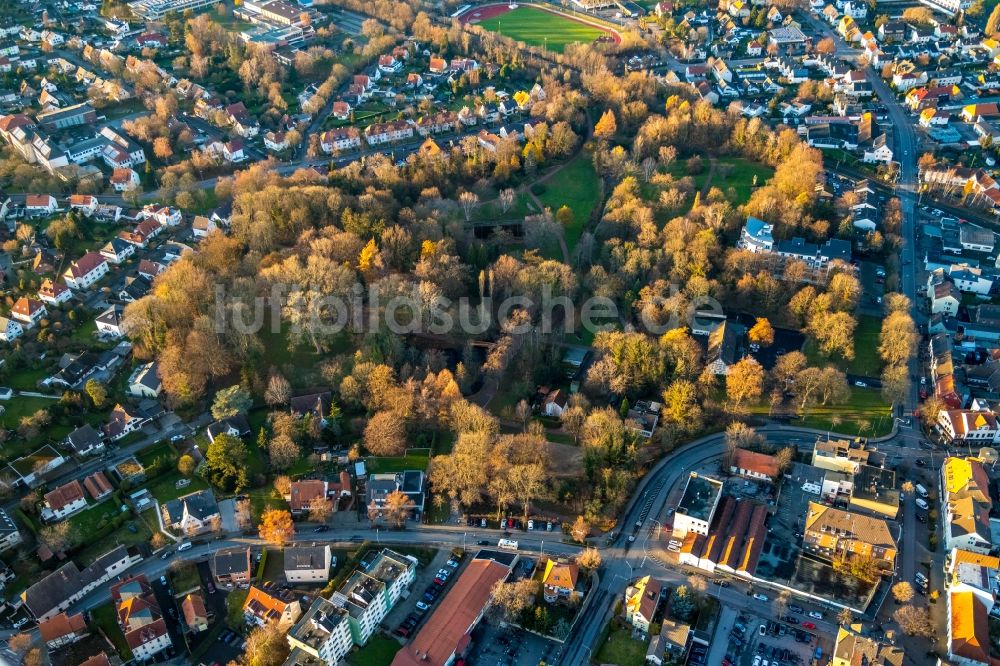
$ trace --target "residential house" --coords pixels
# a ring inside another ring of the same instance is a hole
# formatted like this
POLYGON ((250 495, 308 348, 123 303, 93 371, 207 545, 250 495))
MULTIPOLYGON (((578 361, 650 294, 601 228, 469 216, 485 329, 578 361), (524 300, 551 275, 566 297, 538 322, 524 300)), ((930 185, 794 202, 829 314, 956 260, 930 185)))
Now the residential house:
POLYGON ((778 477, 780 471, 778 461, 774 456, 739 448, 734 452, 730 469, 731 474, 759 480, 772 481, 778 477))
POLYGON ((218 227, 215 221, 208 217, 198 215, 192 221, 192 235, 196 238, 200 239, 206 237, 210 234, 218 229, 218 227))
POLYGON ((344 128, 332 129, 324 133, 321 137, 321 148, 325 154, 330 154, 336 151, 350 150, 360 148, 361 144, 360 132, 354 127, 346 127, 344 128))
POLYGON ((119 403, 111 412, 108 423, 104 427, 104 434, 109 440, 113 442, 123 438, 130 434, 139 430, 151 420, 136 408, 123 406, 119 403))
POLYGON ((252 626, 263 627, 273 622, 285 630, 294 624, 302 614, 301 607, 297 596, 293 591, 276 588, 251 585, 243 606, 244 619, 247 624, 252 626))
POLYGON ((205 489, 166 502, 160 505, 163 524, 167 527, 183 534, 197 534, 212 529, 213 524, 221 520, 220 512, 213 493, 211 489, 205 489))
POLYGON ((376 123, 368 126, 364 132, 366 141, 370 145, 375 145, 392 142, 399 141, 413 136, 413 126, 403 120, 398 120, 385 123, 376 123))
POLYGON ((63 520, 87 507, 87 503, 83 488, 79 481, 73 480, 52 490, 44 495, 44 504, 40 514, 44 522, 57 522, 63 520))
POLYGON ((846 556, 871 558, 884 570, 890 572, 894 570, 897 547, 896 541, 892 535, 885 520, 839 509, 814 502, 809 502, 804 526, 803 547, 814 554, 829 560, 846 556))
POLYGON ((364 570, 356 570, 331 596, 330 601, 348 611, 351 634, 355 643, 363 646, 376 630, 383 619, 402 597, 404 592, 415 580, 416 558, 404 556, 384 548, 363 566, 364 570))
POLYGON ((36 325, 48 314, 45 305, 42 301, 22 296, 13 305, 11 311, 11 317, 17 320, 26 328, 30 328, 36 325))
POLYGON ((30 194, 25 197, 25 212, 30 215, 52 215, 58 208, 56 200, 54 196, 48 194, 38 195, 30 194))
POLYGON ((84 479, 83 485, 93 500, 98 502, 111 495, 114 489, 109 481, 103 471, 98 470, 84 479))
POLYGON ((158 375, 158 365, 156 361, 138 365, 128 379, 128 391, 130 395, 140 398, 154 398, 158 397, 162 389, 162 383, 158 375))
POLYGON ((140 178, 137 172, 131 168, 127 167, 114 168, 109 180, 112 187, 116 192, 124 192, 129 191, 137 187, 140 183, 140 178))
POLYGON ((283 553, 283 567, 286 580, 291 583, 300 582, 311 583, 328 582, 331 568, 335 564, 329 545, 302 546, 286 546, 283 553))
POLYGON ((91 195, 79 195, 75 194, 70 196, 69 201, 69 209, 76 210, 88 217, 92 215, 98 203, 97 198, 91 195))
POLYGON ((250 426, 245 415, 239 414, 210 424, 206 430, 207 436, 210 442, 214 442, 215 438, 221 434, 226 434, 235 437, 241 438, 249 436, 251 433, 250 426))
POLYGON ((111 586, 110 591, 118 622, 127 643, 135 659, 145 661, 170 648, 172 644, 163 614, 154 592, 145 575, 136 575, 128 578, 111 586))
POLYGON ((992 507, 989 486, 989 478, 981 460, 974 458, 947 457, 941 468, 942 485, 941 502, 945 536, 945 551, 957 549, 987 554, 992 548, 992 538, 989 515, 992 507))
POLYGON ((264 144, 266 149, 272 152, 281 152, 288 149, 289 145, 286 132, 280 131, 268 131, 264 137, 264 144))
POLYGON ((316 664, 335 665, 341 663, 354 644, 351 633, 349 614, 347 610, 334 604, 323 597, 317 597, 307 611, 287 633, 287 639, 292 651, 285 664, 316 664))
POLYGON ((123 326, 124 310, 124 306, 115 303, 95 318, 98 335, 113 338, 119 338, 124 336, 125 332, 123 326))
POLYGON ((137 549, 119 546, 98 558, 89 566, 81 570, 74 562, 68 562, 57 570, 26 589, 21 595, 21 600, 30 613, 41 622, 65 610, 88 594, 124 572, 128 568, 142 559, 137 549))
POLYGON ((863 664, 867 666, 903 666, 905 661, 905 652, 902 647, 882 642, 864 634, 861 623, 854 623, 849 626, 839 625, 835 645, 831 658, 830 666, 851 666, 863 664))
POLYGON ((16 546, 23 541, 18 528, 5 510, 0 509, 0 553, 5 552, 16 546))
POLYGON ((318 499, 332 500, 336 508, 336 501, 342 497, 349 497, 351 493, 350 475, 345 471, 341 471, 338 482, 316 479, 292 481, 289 492, 285 497, 293 515, 303 515, 309 512, 311 504, 318 499))
POLYGON ((68 287, 61 281, 54 281, 47 277, 42 283, 37 293, 38 299, 47 304, 55 307, 72 300, 72 293, 68 287))
POLYGON ((135 245, 115 236, 101 248, 100 253, 107 261, 113 264, 122 264, 135 253, 135 245))
POLYGON ((886 134, 882 134, 872 140, 871 146, 865 149, 862 158, 865 163, 877 163, 888 164, 892 162, 893 158, 893 152, 888 143, 886 134))
POLYGON ((226 107, 225 111, 231 125, 236 132, 240 136, 244 138, 253 138, 259 133, 259 124, 250 115, 243 102, 237 102, 226 107))
POLYGON ((231 587, 235 585, 241 585, 248 584, 252 577, 250 546, 247 547, 216 551, 212 557, 212 569, 217 583, 231 587))
POLYGON ((391 494, 398 491, 406 494, 413 503, 412 510, 414 518, 418 518, 424 512, 425 496, 425 473, 421 470, 408 470, 403 472, 393 473, 370 474, 367 482, 368 504, 373 504, 381 510, 385 506, 386 498, 391 494))
POLYGON ((623 612, 625 619, 634 627, 645 633, 649 633, 650 627, 653 621, 660 602, 662 585, 659 581, 647 575, 626 588, 623 612))
POLYGON ((542 579, 543 591, 543 597, 547 603, 552 603, 562 600, 568 600, 578 594, 576 590, 579 574, 579 567, 576 563, 564 562, 559 562, 550 558, 546 563, 542 579))
POLYGON ((82 456, 94 455, 104 450, 104 439, 98 431, 88 423, 81 426, 66 436, 66 446, 70 448, 75 455, 82 456))
POLYGON ((732 323, 727 320, 709 334, 706 361, 706 369, 716 375, 725 375, 729 373, 729 368, 740 360, 739 351, 739 339, 741 332, 738 324, 732 323))
POLYGON ((560 389, 556 389, 548 392, 543 401, 542 410, 546 416, 555 417, 561 417, 568 405, 568 394, 560 389))
POLYGON ((50 650, 55 650, 79 641, 88 635, 86 621, 82 613, 71 615, 62 612, 38 624, 39 633, 46 646, 50 650))
POLYGON ((189 633, 196 633, 205 631, 209 628, 208 619, 208 615, 203 596, 198 593, 191 593, 186 595, 181 603, 181 611, 183 615, 185 627, 189 633))
POLYGON ((109 267, 105 258, 97 252, 89 251, 78 260, 72 263, 63 274, 65 282, 71 289, 80 290, 88 289, 108 273, 109 267))
POLYGON ((342 100, 334 102, 332 109, 332 114, 336 119, 345 121, 349 119, 352 112, 352 108, 350 104, 342 100))

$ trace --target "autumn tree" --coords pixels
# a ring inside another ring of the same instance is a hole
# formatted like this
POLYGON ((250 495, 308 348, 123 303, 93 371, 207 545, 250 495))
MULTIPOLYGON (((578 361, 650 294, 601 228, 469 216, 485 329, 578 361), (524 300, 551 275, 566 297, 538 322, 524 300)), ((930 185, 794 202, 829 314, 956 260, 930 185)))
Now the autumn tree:
POLYGON ((878 353, 885 363, 891 365, 902 365, 908 363, 910 358, 914 355, 919 337, 914 323, 907 310, 894 310, 889 313, 883 321, 879 337, 878 353))
POLYGON ((286 470, 296 463, 301 455, 301 450, 299 446, 291 436, 285 433, 281 433, 271 438, 268 444, 268 454, 271 467, 276 470, 286 470))
POLYGON ((257 627, 251 631, 246 640, 246 646, 241 660, 247 666, 281 666, 289 656, 290 648, 285 637, 286 629, 280 626, 278 622, 272 621, 262 627, 257 627))
POLYGON ((985 28, 985 34, 990 36, 996 34, 1000 25, 1000 4, 997 4, 992 10, 987 20, 985 28))
POLYGON ((317 496, 310 501, 308 508, 308 519, 312 522, 325 523, 329 518, 332 513, 332 504, 328 498, 317 496))
POLYGON ((399 490, 395 490, 387 495, 384 502, 383 509, 386 518, 393 527, 400 528, 404 526, 407 520, 412 514, 415 508, 415 502, 406 494, 399 490))
POLYGON ((739 411, 744 402, 756 400, 762 395, 764 383, 765 372, 762 366, 753 357, 745 357, 730 367, 725 379, 727 396, 731 402, 731 408, 735 411, 739 411))
POLYGON ((272 482, 273 487, 278 494, 282 496, 289 495, 291 491, 291 486, 292 482, 290 477, 288 475, 282 474, 275 477, 273 483, 272 482))
POLYGON ((574 438, 574 443, 578 443, 579 437, 586 419, 586 409, 579 405, 569 405, 563 412, 560 417, 563 428, 574 438))
POLYGON ((291 397, 291 385, 281 374, 272 374, 269 379, 268 383, 264 396, 265 402, 272 407, 288 404, 291 397))
POLYGON ((728 426, 725 433, 724 440, 728 452, 726 467, 732 466, 736 450, 743 448, 748 448, 755 445, 760 444, 763 440, 762 436, 754 429, 742 422, 734 422, 728 426))
POLYGON ((384 411, 375 414, 369 420, 364 431, 364 443, 367 450, 374 455, 383 456, 399 456, 405 454, 406 448, 406 431, 401 416, 394 412, 384 411))
POLYGON ((577 558, 577 562, 581 568, 593 571, 600 567, 602 562, 602 558, 600 553, 596 548, 590 547, 584 550, 577 558))
POLYGON ((277 546, 282 547, 292 539, 295 531, 291 513, 286 510, 276 509, 268 509, 262 514, 259 529, 259 535, 262 540, 277 546))
POLYGON ((34 646, 34 638, 31 634, 25 633, 21 633, 13 635, 9 638, 7 647, 15 656, 20 657, 26 654, 34 646))
POLYGON ((930 638, 935 635, 934 625, 927 610, 923 608, 919 608, 911 604, 900 606, 893 614, 893 619, 897 622, 904 633, 911 636, 916 636, 930 638))
POLYGON ((530 578, 509 582, 503 581, 497 581, 491 590, 493 604, 492 605, 493 613, 508 621, 516 621, 531 605, 537 593, 538 583, 530 578))
POLYGON ((807 366, 807 358, 801 351, 793 351, 788 353, 778 356, 771 372, 774 382, 786 390, 795 382, 795 376, 807 366))
POLYGON ((53 553, 64 552, 75 547, 79 544, 80 537, 71 523, 67 521, 63 521, 41 529, 38 534, 38 539, 40 543, 46 547, 53 553))
POLYGON ((580 514, 573 524, 570 533, 571 537, 576 541, 582 543, 585 541, 590 534, 591 526, 584 517, 580 514))
POLYGON ((252 506, 249 499, 244 499, 236 502, 234 509, 234 517, 237 527, 242 530, 250 528, 252 523, 252 506))
POLYGON ((910 602, 914 596, 914 590, 912 585, 907 581, 900 581, 892 586, 892 593, 896 603, 903 604, 910 602))
POLYGON ((594 135, 599 139, 607 141, 611 139, 617 132, 617 121, 614 112, 609 108, 600 118, 596 124, 594 130, 594 135))
POLYGON ((90 379, 85 384, 84 390, 96 408, 100 408, 104 406, 107 400, 108 395, 107 388, 101 383, 94 379, 90 379))
POLYGON ((774 340, 774 329, 767 318, 757 317, 754 325, 748 330, 748 337, 750 341, 763 347, 767 347, 773 344, 774 340))
POLYGON ((156 137, 153 142, 153 152, 157 159, 161 161, 167 161, 174 154, 168 137, 156 137))
POLYGON ((459 202, 462 208, 467 223, 471 218, 472 213, 477 205, 479 200, 478 196, 473 192, 466 191, 461 193, 459 196, 459 202))
POLYGON ((180 473, 185 476, 189 476, 194 472, 196 465, 194 458, 188 454, 183 454, 178 460, 177 468, 180 473))
POLYGON ((842 608, 837 617, 838 624, 841 626, 849 626, 853 623, 854 619, 853 613, 850 609, 846 608, 842 608))

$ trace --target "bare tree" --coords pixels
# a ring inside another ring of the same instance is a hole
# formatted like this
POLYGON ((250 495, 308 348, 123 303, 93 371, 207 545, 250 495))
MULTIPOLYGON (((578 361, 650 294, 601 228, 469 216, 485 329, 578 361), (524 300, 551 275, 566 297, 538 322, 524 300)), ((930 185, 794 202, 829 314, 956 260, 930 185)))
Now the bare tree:
POLYGON ((646 157, 641 163, 642 173, 643 171, 644 180, 648 183, 655 172, 657 167, 657 162, 655 158, 651 157, 646 157))
POLYGON ((506 188, 499 193, 498 201, 499 201, 502 213, 505 214, 509 211, 513 204, 515 199, 515 191, 510 188, 506 188))
POLYGON ((242 530, 248 529, 252 523, 252 507, 249 499, 245 499, 236 502, 234 508, 234 517, 237 527, 242 530))
POLYGON ((465 218, 467 222, 471 219, 471 215, 473 211, 478 203, 479 199, 475 193, 466 191, 461 193, 459 197, 459 201, 463 210, 465 218))
POLYGON ((289 402, 291 395, 291 387, 289 381, 279 374, 275 374, 270 377, 267 388, 264 395, 265 401, 269 406, 285 405, 289 402))

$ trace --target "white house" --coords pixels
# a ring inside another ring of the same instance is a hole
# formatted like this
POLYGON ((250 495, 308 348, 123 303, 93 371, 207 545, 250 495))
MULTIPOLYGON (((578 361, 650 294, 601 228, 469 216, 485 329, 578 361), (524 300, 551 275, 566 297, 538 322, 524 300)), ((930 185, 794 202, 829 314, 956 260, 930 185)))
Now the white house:
POLYGON ((285 577, 288 582, 319 582, 326 583, 329 579, 330 571, 335 562, 332 558, 329 544, 320 546, 287 546, 283 553, 283 560, 285 577))
POLYGON ((866 163, 878 163, 889 164, 893 158, 893 152, 887 141, 887 134, 881 134, 873 140, 870 148, 866 148, 863 155, 863 161, 866 163))
POLYGON ((16 319, 23 325, 29 328, 38 324, 47 314, 47 309, 42 301, 21 296, 14 304, 11 311, 11 316, 16 319))
POLYGON ((42 519, 47 522, 55 522, 63 520, 73 514, 86 508, 87 504, 85 492, 79 480, 73 480, 45 494, 44 499, 44 505, 41 512, 42 519))
POLYGON ((71 289, 82 290, 89 288, 109 272, 109 267, 105 258, 99 252, 89 251, 67 269, 63 275, 65 282, 71 289))
POLYGON ((18 322, 13 319, 5 317, 0 317, 0 340, 7 342, 11 342, 20 337, 23 333, 23 328, 18 322))
POLYGON ((145 398, 157 398, 162 389, 162 384, 158 374, 158 364, 154 361, 137 366, 128 379, 128 386, 129 394, 136 397, 145 398))
POLYGON ((110 306, 95 319, 96 325, 99 335, 119 338, 124 336, 124 330, 122 324, 124 308, 121 304, 116 304, 110 306))

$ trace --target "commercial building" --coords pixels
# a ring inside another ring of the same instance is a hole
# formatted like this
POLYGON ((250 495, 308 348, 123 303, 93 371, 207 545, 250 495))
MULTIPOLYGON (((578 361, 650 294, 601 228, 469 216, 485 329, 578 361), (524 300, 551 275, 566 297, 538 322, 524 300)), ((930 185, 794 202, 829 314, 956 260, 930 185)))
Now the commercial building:
POLYGON ((128 3, 129 7, 134 14, 146 20, 158 20, 163 18, 169 13, 183 14, 185 11, 202 9, 216 5, 218 0, 138 0, 128 3))
POLYGON ((691 472, 687 481, 683 495, 677 506, 674 521, 674 532, 682 534, 693 533, 704 535, 708 534, 710 524, 721 495, 722 485, 720 481, 691 472))

